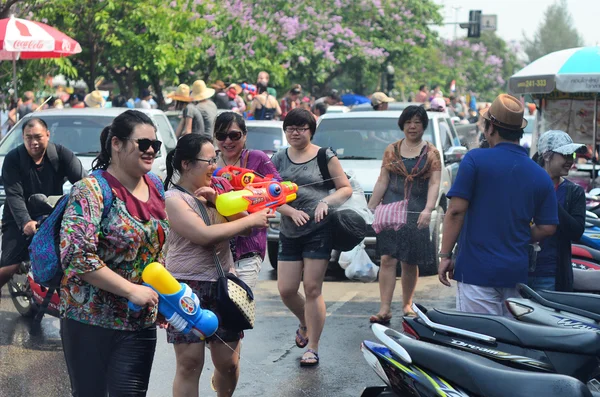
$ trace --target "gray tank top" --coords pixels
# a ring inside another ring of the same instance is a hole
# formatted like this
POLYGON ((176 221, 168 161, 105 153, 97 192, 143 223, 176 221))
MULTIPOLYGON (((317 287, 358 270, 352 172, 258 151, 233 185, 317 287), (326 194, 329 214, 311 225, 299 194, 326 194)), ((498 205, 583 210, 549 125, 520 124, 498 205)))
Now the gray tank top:
MULTIPOLYGON (((307 162, 303 163, 295 163, 291 161, 288 155, 287 149, 282 149, 275 154, 271 160, 277 169, 283 181, 290 181, 296 183, 299 187, 297 195, 297 199, 290 203, 289 205, 308 214, 311 218, 306 224, 300 227, 296 226, 292 219, 286 216, 281 216, 280 232, 288 238, 293 238, 306 235, 320 228, 325 222, 314 223, 314 212, 319 201, 330 194, 319 168, 316 156, 307 162)), ((336 155, 330 148, 326 152, 328 161, 336 155)))

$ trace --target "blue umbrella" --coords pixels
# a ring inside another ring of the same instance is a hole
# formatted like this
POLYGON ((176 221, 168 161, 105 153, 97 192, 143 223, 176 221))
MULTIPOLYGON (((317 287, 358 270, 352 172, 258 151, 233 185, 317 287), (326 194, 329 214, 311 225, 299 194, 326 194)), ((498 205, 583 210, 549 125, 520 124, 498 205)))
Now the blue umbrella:
POLYGON ((370 99, 366 97, 360 95, 354 94, 346 94, 341 96, 342 101, 345 106, 353 106, 366 103, 370 103, 370 99))
POLYGON ((600 93, 600 46, 567 49, 551 53, 536 60, 512 76, 509 81, 509 90, 515 94, 547 94, 556 90, 568 93, 600 93))

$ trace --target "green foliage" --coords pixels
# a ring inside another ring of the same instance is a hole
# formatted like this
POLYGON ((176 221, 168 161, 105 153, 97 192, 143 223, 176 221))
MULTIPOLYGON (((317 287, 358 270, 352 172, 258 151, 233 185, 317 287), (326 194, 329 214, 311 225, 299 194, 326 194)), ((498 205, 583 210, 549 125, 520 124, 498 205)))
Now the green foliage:
POLYGON ((531 62, 549 53, 565 49, 583 46, 583 40, 574 25, 566 0, 558 0, 554 4, 550 5, 544 14, 544 18, 532 39, 524 38, 524 49, 530 61, 531 62))

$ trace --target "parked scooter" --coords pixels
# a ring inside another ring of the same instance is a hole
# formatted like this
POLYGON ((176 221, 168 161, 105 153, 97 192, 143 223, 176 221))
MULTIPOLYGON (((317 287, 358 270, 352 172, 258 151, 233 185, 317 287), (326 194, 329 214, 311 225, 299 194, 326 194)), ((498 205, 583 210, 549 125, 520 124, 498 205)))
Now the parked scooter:
POLYGON ((571 252, 572 256, 573 278, 573 289, 577 292, 600 293, 600 251, 584 245, 573 244, 571 252))
POLYGON ((486 315, 436 309, 428 310, 414 303, 412 308, 418 317, 404 317, 403 324, 404 333, 412 336, 419 340, 470 352, 493 360, 516 369, 547 373, 557 373, 573 377, 587 384, 591 391, 600 392, 600 335, 584 330, 577 330, 546 327, 522 323, 502 316, 486 315))
POLYGON ((529 397, 533 396, 556 397, 589 397, 596 396, 579 380, 564 375, 548 374, 516 370, 480 356, 458 350, 443 347, 413 339, 408 336, 379 324, 374 324, 371 329, 382 344, 368 341, 363 342, 361 348, 365 359, 386 384, 386 387, 369 387, 363 392, 362 397, 404 396, 427 397, 439 396, 470 397, 529 397))
POLYGON ((522 298, 510 298, 506 300, 506 304, 511 313, 517 320, 534 324, 573 329, 593 331, 600 333, 600 296, 594 294, 541 291, 535 291, 523 284, 518 284, 517 288, 522 298))
MULTIPOLYGON (((16 274, 11 278, 7 284, 11 298, 15 307, 20 314, 25 317, 34 317, 34 321, 39 323, 46 313, 52 316, 59 317, 59 304, 60 304, 58 291, 51 290, 35 282, 32 274, 30 270, 30 261, 25 261, 20 263, 16 274), (49 292, 52 294, 46 298, 49 292)), ((45 219, 52 211, 54 205, 60 196, 55 196, 47 197, 42 194, 33 194, 28 201, 28 209, 34 214, 41 214, 36 218, 39 226, 45 219)))

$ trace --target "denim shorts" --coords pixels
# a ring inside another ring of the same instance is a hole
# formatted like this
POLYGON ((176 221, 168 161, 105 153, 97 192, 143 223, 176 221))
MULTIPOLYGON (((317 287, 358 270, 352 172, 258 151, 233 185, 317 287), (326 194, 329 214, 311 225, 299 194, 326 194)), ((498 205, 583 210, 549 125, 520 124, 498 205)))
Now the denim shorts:
POLYGON ((320 228, 306 235, 293 238, 289 238, 282 234, 279 237, 279 242, 278 261, 300 261, 305 258, 310 259, 330 259, 333 245, 333 240, 331 232, 331 227, 328 223, 320 228))

